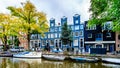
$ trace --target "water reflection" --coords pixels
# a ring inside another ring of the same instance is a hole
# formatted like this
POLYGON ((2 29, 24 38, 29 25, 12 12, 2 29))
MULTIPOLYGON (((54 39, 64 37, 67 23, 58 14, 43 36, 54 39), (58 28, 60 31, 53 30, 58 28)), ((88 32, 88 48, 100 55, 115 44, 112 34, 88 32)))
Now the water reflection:
POLYGON ((76 62, 78 63, 70 61, 67 60, 63 62, 51 61, 46 60, 42 59, 25 59, 21 58, 23 59, 19 58, 1 58, 0 56, 0 68, 120 68, 120 65, 109 64, 99 63, 80 63, 76 62))

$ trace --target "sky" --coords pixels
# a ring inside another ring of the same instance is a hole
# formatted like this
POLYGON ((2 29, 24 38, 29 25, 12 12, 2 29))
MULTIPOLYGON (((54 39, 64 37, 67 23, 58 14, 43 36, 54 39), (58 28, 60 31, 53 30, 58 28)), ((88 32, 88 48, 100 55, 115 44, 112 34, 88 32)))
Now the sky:
MULTIPOLYGON (((89 9, 90 4, 90 0, 30 0, 35 6, 39 12, 40 11, 41 11, 45 13, 47 17, 48 21, 52 18, 55 18, 56 23, 60 23, 60 18, 64 16, 66 16, 68 19, 68 23, 73 24, 73 15, 78 14, 82 15, 81 16, 81 22, 83 22, 89 19, 90 14, 89 9)), ((26 0, 0 0, 0 13, 9 13, 9 10, 6 9, 6 7, 11 6, 19 7, 21 6, 21 2, 26 2, 26 0)))

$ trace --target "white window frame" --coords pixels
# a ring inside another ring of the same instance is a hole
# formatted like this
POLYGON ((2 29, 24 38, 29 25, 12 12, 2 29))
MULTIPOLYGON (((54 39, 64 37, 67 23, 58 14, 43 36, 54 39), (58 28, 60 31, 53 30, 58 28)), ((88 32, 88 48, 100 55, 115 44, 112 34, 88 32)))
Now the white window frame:
POLYGON ((88 38, 92 38, 92 33, 88 34, 87 35, 88 38), (90 35, 90 36, 89 37, 89 35, 90 35))

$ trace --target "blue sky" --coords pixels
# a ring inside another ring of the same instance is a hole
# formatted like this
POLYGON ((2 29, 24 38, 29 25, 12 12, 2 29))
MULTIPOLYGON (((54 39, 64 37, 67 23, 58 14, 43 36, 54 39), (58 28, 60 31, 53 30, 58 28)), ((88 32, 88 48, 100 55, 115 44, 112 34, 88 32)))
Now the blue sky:
MULTIPOLYGON (((73 19, 72 19, 73 17, 72 16, 77 13, 78 14, 82 15, 81 16, 81 22, 85 21, 89 19, 90 13, 88 10, 89 10, 90 2, 90 0, 30 0, 36 7, 38 11, 42 11, 46 13, 48 21, 50 18, 54 18, 56 19, 56 23, 59 23, 60 22, 60 18, 64 16, 68 17, 68 23, 69 23, 71 24, 73 19)), ((9 11, 5 8, 8 6, 14 6, 18 7, 21 6, 20 2, 24 2, 27 0, 0 0, 0 13, 9 13, 9 11)))

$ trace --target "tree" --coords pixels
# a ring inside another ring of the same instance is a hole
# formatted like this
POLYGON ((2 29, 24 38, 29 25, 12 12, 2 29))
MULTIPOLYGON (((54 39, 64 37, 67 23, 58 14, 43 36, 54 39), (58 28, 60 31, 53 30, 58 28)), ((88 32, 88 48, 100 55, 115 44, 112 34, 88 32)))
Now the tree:
POLYGON ((68 27, 67 23, 64 23, 63 27, 62 25, 61 37, 60 38, 63 44, 65 45, 69 44, 71 47, 71 42, 73 41, 73 37, 71 28, 68 27))
POLYGON ((120 6, 119 8, 120 4, 119 5, 120 1, 120 0, 91 0, 91 4, 90 11, 92 12, 91 16, 92 16, 90 20, 89 21, 89 25, 98 24, 104 25, 102 24, 106 22, 108 21, 112 21, 113 22, 113 26, 112 26, 114 31, 120 31, 120 6))
POLYGON ((22 32, 24 32, 27 36, 28 44, 28 48, 31 48, 29 47, 30 45, 30 37, 31 33, 36 32, 40 34, 42 35, 40 36, 44 36, 44 32, 47 32, 49 27, 47 22, 46 15, 42 12, 38 12, 33 4, 29 1, 25 2, 27 3, 21 3, 22 5, 23 6, 18 8, 10 6, 8 8, 11 12, 12 15, 17 17, 22 21, 21 26, 20 28, 22 32))
POLYGON ((7 40, 9 36, 16 35, 17 37, 18 33, 18 28, 16 27, 19 27, 14 25, 19 25, 17 23, 18 19, 8 14, 6 14, 0 13, 0 37, 2 41, 4 46, 4 50, 6 51, 7 50, 6 45, 7 47, 7 41, 9 40, 7 40))

